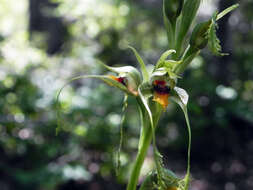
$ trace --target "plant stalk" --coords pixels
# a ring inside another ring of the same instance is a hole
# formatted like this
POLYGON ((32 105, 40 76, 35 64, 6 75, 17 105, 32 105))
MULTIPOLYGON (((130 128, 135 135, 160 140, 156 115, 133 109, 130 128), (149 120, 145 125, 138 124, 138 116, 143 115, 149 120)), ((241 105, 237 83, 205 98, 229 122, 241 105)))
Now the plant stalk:
MULTIPOLYGON (((127 186, 127 190, 136 190, 137 185, 142 166, 147 153, 147 151, 151 143, 153 135, 149 117, 147 112, 144 106, 139 98, 137 98, 137 103, 138 101, 140 115, 141 121, 141 132, 139 142, 138 152, 136 158, 135 162, 132 169, 129 181, 127 186)), ((156 128, 156 126, 160 117, 161 112, 158 112, 157 115, 153 116, 155 117, 154 124, 155 125, 154 128, 156 128)))
POLYGON ((145 133, 144 130, 143 131, 145 134, 143 134, 144 136, 143 140, 144 140, 142 144, 139 148, 137 156, 134 164, 132 170, 129 182, 127 186, 127 190, 136 190, 136 189, 138 182, 139 177, 142 166, 147 153, 147 151, 151 143, 152 138, 152 134, 151 130, 147 130, 147 132, 145 133))

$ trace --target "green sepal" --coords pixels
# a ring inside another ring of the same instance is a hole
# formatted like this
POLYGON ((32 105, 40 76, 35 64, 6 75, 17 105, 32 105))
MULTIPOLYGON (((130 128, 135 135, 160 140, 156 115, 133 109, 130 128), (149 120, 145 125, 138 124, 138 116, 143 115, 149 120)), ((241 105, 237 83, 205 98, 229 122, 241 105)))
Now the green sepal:
POLYGON ((130 48, 134 53, 138 62, 140 65, 141 70, 143 78, 143 82, 147 82, 149 79, 149 74, 146 68, 146 66, 143 60, 135 48, 131 46, 128 46, 128 48, 130 48))
POLYGON ((155 67, 155 69, 157 69, 164 66, 165 61, 167 57, 173 53, 176 53, 176 51, 172 49, 170 50, 168 50, 162 54, 157 63, 155 67))
POLYGON ((79 76, 72 78, 64 84, 57 94, 56 98, 57 112, 57 123, 56 134, 57 136, 61 128, 61 124, 63 124, 60 119, 60 110, 61 108, 59 99, 60 97, 60 95, 64 88, 71 83, 76 80, 83 79, 88 79, 90 78, 99 79, 103 81, 109 85, 112 86, 116 87, 121 90, 127 94, 132 95, 132 93, 122 84, 114 80, 108 76, 102 75, 81 75, 83 76, 79 76))

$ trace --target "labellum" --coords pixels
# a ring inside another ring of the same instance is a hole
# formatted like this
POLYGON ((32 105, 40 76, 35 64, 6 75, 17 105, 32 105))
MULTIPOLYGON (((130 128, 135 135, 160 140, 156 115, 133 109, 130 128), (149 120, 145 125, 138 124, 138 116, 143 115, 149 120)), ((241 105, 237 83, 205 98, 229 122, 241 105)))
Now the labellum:
POLYGON ((154 94, 153 101, 155 101, 159 103, 165 110, 168 104, 168 100, 170 89, 171 88, 166 85, 166 81, 162 80, 156 80, 153 82, 153 86, 154 94))

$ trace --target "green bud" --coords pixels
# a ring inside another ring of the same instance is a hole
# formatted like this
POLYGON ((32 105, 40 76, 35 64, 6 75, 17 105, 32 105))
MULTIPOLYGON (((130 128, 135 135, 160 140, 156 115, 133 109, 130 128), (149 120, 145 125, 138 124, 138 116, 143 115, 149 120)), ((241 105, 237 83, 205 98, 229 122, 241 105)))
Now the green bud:
POLYGON ((167 18, 171 21, 174 19, 176 19, 180 14, 181 13, 184 1, 185 0, 164 0, 164 10, 167 18))
POLYGON ((205 48, 208 43, 208 31, 212 22, 211 20, 205 22, 197 24, 194 29, 191 36, 190 41, 190 45, 195 48, 199 50, 205 48))

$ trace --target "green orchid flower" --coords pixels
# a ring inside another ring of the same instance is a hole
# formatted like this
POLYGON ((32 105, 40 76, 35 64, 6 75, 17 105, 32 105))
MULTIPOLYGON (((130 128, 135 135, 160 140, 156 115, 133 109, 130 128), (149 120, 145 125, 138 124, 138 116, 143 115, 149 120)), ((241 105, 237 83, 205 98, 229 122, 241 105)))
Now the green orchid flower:
MULTIPOLYGON (((185 90, 177 86, 177 81, 181 79, 180 75, 205 46, 209 44, 211 50, 218 55, 223 55, 216 34, 217 21, 229 12, 239 6, 237 4, 232 6, 218 14, 216 12, 211 19, 203 23, 198 24, 193 31, 187 47, 182 55, 183 43, 187 33, 195 17, 200 4, 200 0, 185 0, 187 1, 164 0, 163 7, 164 20, 169 44, 170 47, 175 47, 164 52, 154 66, 152 72, 148 71, 143 60, 137 51, 133 47, 128 46, 133 52, 140 66, 140 71, 132 66, 115 67, 111 67, 99 62, 104 67, 111 72, 115 73, 115 75, 87 75, 75 77, 71 79, 62 87, 57 95, 57 101, 59 106, 58 113, 58 122, 57 133, 62 125, 60 118, 60 109, 59 98, 61 93, 65 86, 76 80, 83 78, 87 79, 92 78, 101 80, 109 85, 117 88, 122 91, 125 95, 122 111, 124 113, 127 108, 127 100, 128 96, 133 96, 136 100, 136 104, 138 105, 141 122, 139 144, 136 159, 132 167, 130 176, 126 190, 136 190, 141 169, 149 147, 152 142, 153 150, 153 154, 155 165, 154 171, 148 174, 141 186, 140 190, 188 190, 190 182, 190 162, 191 140, 191 130, 187 108, 189 97, 185 90), (156 138, 155 133, 159 119, 166 109, 170 102, 178 104, 184 113, 188 134, 187 170, 184 178, 179 178, 171 171, 165 168, 163 163, 163 159, 156 145, 156 138)), ((125 118, 124 114, 121 123, 121 137, 117 160, 118 168, 120 164, 119 154, 121 149, 123 135, 122 124, 125 118)))

